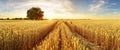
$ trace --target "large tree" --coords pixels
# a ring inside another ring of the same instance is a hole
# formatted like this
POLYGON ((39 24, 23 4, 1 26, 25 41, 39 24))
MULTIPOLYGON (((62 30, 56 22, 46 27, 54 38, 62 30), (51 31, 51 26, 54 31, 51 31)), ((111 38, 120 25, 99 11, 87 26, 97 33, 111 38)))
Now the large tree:
POLYGON ((44 15, 43 13, 45 13, 38 7, 32 7, 31 9, 27 10, 27 16, 29 19, 36 20, 42 20, 44 15))

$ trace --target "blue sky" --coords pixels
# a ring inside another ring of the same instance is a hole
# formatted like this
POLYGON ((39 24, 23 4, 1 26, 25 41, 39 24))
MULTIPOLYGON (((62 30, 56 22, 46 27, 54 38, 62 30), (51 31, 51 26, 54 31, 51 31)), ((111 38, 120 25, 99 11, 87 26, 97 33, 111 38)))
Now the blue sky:
POLYGON ((20 17, 24 17, 22 18, 26 17, 26 11, 32 7, 40 7, 45 13, 45 18, 59 18, 57 19, 61 18, 63 19, 63 18, 67 19, 65 18, 78 18, 76 19, 81 18, 92 18, 103 19, 107 18, 106 19, 120 18, 120 0, 0 0, 0 18, 5 18, 10 17, 8 18, 20 17))

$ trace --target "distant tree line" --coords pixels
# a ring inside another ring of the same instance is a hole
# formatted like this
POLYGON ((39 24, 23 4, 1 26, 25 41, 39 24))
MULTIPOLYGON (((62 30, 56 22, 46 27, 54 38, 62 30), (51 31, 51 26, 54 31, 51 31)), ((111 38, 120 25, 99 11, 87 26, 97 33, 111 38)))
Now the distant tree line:
MULTIPOLYGON (((26 18, 0 18, 0 20, 30 20, 32 19, 26 18)), ((44 20, 49 20, 47 19, 41 19, 44 20)))
POLYGON ((0 18, 0 20, 31 20, 28 18, 0 18))

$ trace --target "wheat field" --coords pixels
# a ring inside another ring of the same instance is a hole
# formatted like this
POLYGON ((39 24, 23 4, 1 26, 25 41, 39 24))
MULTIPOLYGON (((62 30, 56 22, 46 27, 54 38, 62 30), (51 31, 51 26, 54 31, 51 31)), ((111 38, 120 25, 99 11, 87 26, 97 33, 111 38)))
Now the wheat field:
POLYGON ((120 20, 42 20, 38 21, 28 20, 1 20, 0 23, 0 50, 120 50, 120 20))

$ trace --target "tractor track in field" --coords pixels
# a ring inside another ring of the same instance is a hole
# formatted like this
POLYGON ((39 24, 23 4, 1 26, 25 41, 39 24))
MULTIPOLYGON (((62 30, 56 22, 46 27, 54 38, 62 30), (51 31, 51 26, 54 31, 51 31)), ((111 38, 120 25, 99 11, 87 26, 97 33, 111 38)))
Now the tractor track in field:
MULTIPOLYGON (((44 35, 43 34, 41 38, 38 37, 38 35, 34 38, 39 38, 39 40, 36 44, 32 45, 35 46, 30 49, 33 50, 34 47, 35 49, 37 45, 40 45, 40 42, 44 41, 45 39, 49 34, 49 33, 53 31, 56 26, 56 24, 59 22, 55 22, 52 26, 50 26, 49 30, 48 30, 43 33, 44 35)), ((41 34, 41 33, 40 32, 40 34, 41 34)))
POLYGON ((49 30, 46 31, 42 34, 45 34, 40 40, 39 42, 43 41, 45 38, 46 37, 50 34, 49 33, 53 31, 56 26, 57 22, 53 24, 49 29, 49 30))
POLYGON ((60 40, 62 40, 61 36, 60 32, 61 34, 61 30, 59 30, 59 41, 58 48, 59 46, 58 50, 61 50, 62 46, 62 41, 60 40))
POLYGON ((43 40, 42 38, 40 42, 39 40, 39 45, 35 46, 36 47, 32 50, 88 50, 86 49, 91 50, 104 50, 97 45, 91 42, 90 42, 79 34, 77 34, 79 33, 71 29, 71 27, 69 26, 70 25, 63 21, 57 21, 56 24, 52 25, 55 26, 47 32, 47 33, 43 38, 43 40))
MULTIPOLYGON (((69 28, 71 31, 71 33, 72 31, 74 35, 79 38, 85 43, 82 44, 86 44, 90 49, 95 50, 105 50, 98 45, 91 42, 86 39, 88 38, 83 38, 85 37, 79 34, 81 33, 77 32, 78 30, 77 31, 72 29, 72 26, 68 25, 71 24, 73 23, 71 22, 68 24, 68 22, 64 22, 69 28)), ((77 29, 77 28, 76 27, 76 29, 77 29)))
POLYGON ((42 40, 38 46, 35 46, 37 47, 33 50, 61 50, 61 46, 62 48, 61 43, 62 39, 61 38, 61 34, 58 32, 61 32, 61 29, 59 29, 60 27, 58 26, 62 23, 61 22, 57 22, 55 26, 54 25, 54 29, 49 32, 46 37, 42 40))

